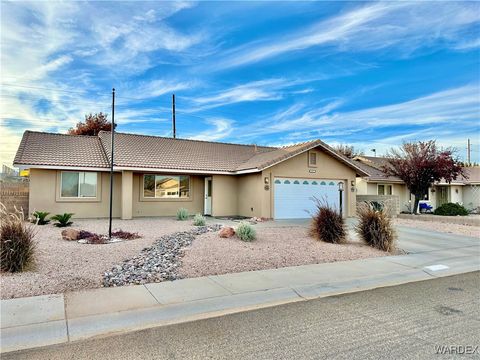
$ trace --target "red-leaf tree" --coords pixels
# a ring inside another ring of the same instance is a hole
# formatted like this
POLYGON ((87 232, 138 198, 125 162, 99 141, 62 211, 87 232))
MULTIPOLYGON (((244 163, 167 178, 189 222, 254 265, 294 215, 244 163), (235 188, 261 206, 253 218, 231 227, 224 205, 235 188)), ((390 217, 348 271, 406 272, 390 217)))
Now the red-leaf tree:
POLYGON ((407 187, 415 197, 413 212, 417 213, 419 201, 428 193, 428 189, 436 182, 442 180, 448 183, 460 176, 465 175, 460 164, 456 158, 454 158, 452 149, 442 150, 438 149, 434 140, 425 142, 405 143, 398 149, 392 149, 387 156, 388 160, 388 164, 383 167, 383 171, 388 175, 397 177, 404 181, 407 187))
POLYGON ((67 134, 74 135, 91 135, 95 136, 102 130, 107 131, 111 131, 112 125, 107 119, 107 114, 100 113, 92 114, 85 115, 85 122, 78 122, 75 128, 70 128, 67 134))

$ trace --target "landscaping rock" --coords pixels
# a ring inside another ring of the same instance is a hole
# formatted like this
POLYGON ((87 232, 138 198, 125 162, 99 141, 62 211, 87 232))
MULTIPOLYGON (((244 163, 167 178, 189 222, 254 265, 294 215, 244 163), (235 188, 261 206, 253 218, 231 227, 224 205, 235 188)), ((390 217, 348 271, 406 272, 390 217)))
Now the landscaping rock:
POLYGON ((75 229, 69 228, 68 229, 64 229, 61 233, 63 240, 71 241, 75 241, 79 239, 79 237, 80 231, 75 229))
POLYGON ((222 238, 229 238, 234 236, 235 234, 235 230, 231 227, 222 227, 219 232, 219 236, 222 238))
POLYGON ((109 271, 104 273, 103 282, 103 287, 121 286, 131 284, 142 284, 154 282, 159 282, 167 280, 174 280, 178 278, 177 269, 179 267, 184 248, 190 245, 196 236, 209 232, 218 231, 222 226, 218 224, 213 225, 203 226, 196 227, 189 231, 178 232, 163 236, 155 242, 153 246, 144 248, 140 254, 132 259, 126 260, 121 264, 115 266, 109 271))

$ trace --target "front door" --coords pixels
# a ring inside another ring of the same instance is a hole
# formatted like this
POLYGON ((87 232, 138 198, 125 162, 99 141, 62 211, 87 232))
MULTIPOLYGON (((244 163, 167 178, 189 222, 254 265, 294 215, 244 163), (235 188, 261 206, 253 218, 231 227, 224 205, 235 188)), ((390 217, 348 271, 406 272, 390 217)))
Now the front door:
POLYGON ((205 180, 205 189, 204 194, 205 192, 204 203, 204 214, 207 215, 211 215, 212 213, 212 178, 210 177, 206 177, 205 180))
POLYGON ((449 187, 445 186, 437 186, 437 197, 436 206, 438 207, 448 202, 449 202, 449 198, 448 194, 449 190, 449 187))

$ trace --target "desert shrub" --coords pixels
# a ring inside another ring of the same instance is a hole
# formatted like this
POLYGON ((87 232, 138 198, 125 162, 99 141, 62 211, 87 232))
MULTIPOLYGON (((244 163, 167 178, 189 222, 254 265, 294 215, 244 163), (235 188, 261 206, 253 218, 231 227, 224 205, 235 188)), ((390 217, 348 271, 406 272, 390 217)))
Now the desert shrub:
POLYGON ((310 234, 317 239, 325 242, 337 244, 344 243, 346 240, 347 234, 343 217, 337 210, 330 206, 329 206, 327 202, 314 198, 313 201, 315 201, 317 210, 312 217, 312 221, 310 230, 310 234))
POLYGON ((196 226, 205 226, 206 224, 206 218, 202 215, 199 213, 194 216, 193 223, 196 226))
POLYGON ((435 209, 434 213, 435 215, 448 216, 464 216, 468 215, 468 210, 463 206, 459 204, 455 203, 446 203, 442 205, 435 209))
POLYGON ((91 232, 83 230, 80 230, 78 237, 78 240, 86 240, 87 243, 92 244, 103 244, 106 242, 105 238, 98 234, 91 232))
POLYGON ((243 241, 247 241, 248 242, 253 241, 256 237, 256 231, 253 227, 252 225, 247 222, 241 222, 238 226, 236 230, 236 233, 239 238, 243 241))
POLYGON ((73 224, 72 220, 71 222, 70 220, 73 215, 73 213, 66 213, 62 214, 57 214, 51 217, 51 219, 57 222, 53 224, 56 226, 59 227, 65 227, 69 226, 73 224))
POLYGON ((17 211, 13 213, 9 213, 6 209, 4 205, 0 203, 0 267, 2 271, 14 272, 25 271, 33 263, 35 247, 34 239, 35 233, 31 224, 25 222, 23 212, 17 211))
POLYGON ((188 219, 189 215, 188 210, 184 208, 179 208, 177 211, 176 216, 177 220, 183 221, 188 219))
POLYGON ((117 231, 112 232, 112 237, 113 237, 125 240, 130 240, 137 239, 141 237, 138 233, 133 233, 125 231, 119 230, 117 231))
POLYGON ((358 222, 355 228, 355 230, 361 239, 369 245, 380 250, 391 252, 395 249, 396 233, 393 226, 392 220, 388 206, 385 206, 380 210, 369 202, 365 202, 357 206, 358 222))
POLYGON ((33 215, 33 219, 32 222, 38 225, 44 225, 49 223, 51 221, 46 217, 51 213, 47 212, 40 211, 36 211, 31 215, 33 215))

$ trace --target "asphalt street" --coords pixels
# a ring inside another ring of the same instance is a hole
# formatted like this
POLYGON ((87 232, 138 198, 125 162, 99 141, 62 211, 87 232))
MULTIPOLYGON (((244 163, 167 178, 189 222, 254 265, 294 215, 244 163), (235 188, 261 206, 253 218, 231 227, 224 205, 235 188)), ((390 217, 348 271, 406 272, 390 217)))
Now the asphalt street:
POLYGON ((480 273, 477 272, 367 291, 360 292, 307 301, 193 322, 157 328, 121 335, 1 355, 3 359, 212 359, 414 359, 480 358, 480 347, 472 354, 454 354, 454 352, 472 352, 480 343, 480 273))

